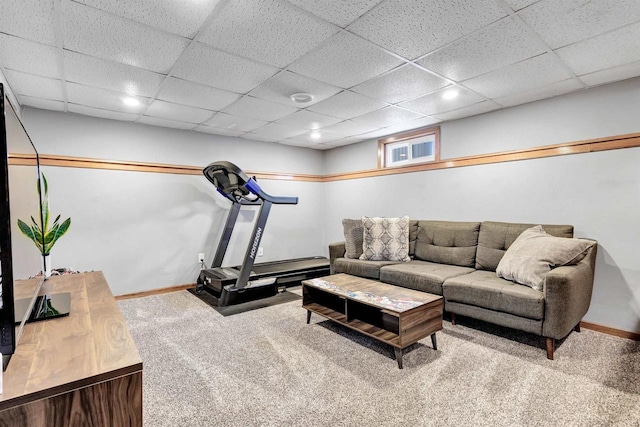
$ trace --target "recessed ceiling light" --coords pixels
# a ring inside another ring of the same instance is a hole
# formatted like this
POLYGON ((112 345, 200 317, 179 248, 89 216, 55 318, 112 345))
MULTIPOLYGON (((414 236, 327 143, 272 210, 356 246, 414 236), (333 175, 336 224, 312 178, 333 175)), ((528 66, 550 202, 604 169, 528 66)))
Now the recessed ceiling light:
POLYGON ((128 97, 123 99, 123 103, 128 106, 134 107, 140 105, 140 101, 137 99, 132 97, 128 97))
POLYGON ((459 91, 456 89, 450 89, 446 91, 445 91, 442 96, 444 100, 445 99, 448 100, 456 98, 459 94, 459 91))
POLYGON ((320 132, 315 131, 310 133, 310 138, 315 139, 319 139, 321 136, 320 132))
POLYGON ((312 94, 306 93, 295 93, 290 96, 290 100, 295 103, 308 103, 314 100, 314 96, 312 94))

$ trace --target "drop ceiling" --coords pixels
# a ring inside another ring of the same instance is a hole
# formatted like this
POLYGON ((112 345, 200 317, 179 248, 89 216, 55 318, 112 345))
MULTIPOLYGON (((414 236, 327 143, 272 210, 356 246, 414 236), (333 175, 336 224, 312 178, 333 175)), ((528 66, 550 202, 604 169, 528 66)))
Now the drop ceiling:
POLYGON ((95 0, 1 0, 0 5, 0 69, 22 106, 319 149, 326 149, 526 103, 640 75, 640 0, 455 0, 95 0), (310 93, 314 100, 300 104, 289 100, 293 93, 310 93), (453 88, 459 95, 451 100, 442 96, 453 88))

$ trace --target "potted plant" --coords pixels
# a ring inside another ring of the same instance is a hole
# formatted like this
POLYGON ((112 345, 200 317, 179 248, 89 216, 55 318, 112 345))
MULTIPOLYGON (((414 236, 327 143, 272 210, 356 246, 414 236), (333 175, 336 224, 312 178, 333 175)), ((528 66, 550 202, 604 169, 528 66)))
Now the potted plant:
MULTIPOLYGON (((72 220, 69 218, 60 223, 60 216, 59 214, 50 225, 50 213, 48 197, 48 184, 45 175, 42 175, 44 190, 44 195, 41 206, 42 212, 42 227, 31 215, 31 226, 18 218, 18 226, 21 232, 27 237, 32 240, 40 252, 45 258, 49 256, 52 248, 57 241, 68 231, 72 220)), ((41 188, 38 184, 38 193, 41 194, 41 188)), ((47 262, 45 267, 50 269, 47 262)))

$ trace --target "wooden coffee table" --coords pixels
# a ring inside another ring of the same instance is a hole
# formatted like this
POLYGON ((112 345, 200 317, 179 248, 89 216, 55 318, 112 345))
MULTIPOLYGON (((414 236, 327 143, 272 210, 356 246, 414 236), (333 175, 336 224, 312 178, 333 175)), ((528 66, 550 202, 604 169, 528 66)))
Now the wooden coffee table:
POLYGON ((437 350, 436 337, 435 333, 442 329, 443 298, 440 296, 386 284, 377 281, 345 274, 337 274, 308 280, 302 281, 303 298, 302 307, 307 310, 307 323, 310 323, 311 313, 315 313, 394 347, 398 367, 402 369, 403 350, 410 345, 430 335, 433 348, 437 350))

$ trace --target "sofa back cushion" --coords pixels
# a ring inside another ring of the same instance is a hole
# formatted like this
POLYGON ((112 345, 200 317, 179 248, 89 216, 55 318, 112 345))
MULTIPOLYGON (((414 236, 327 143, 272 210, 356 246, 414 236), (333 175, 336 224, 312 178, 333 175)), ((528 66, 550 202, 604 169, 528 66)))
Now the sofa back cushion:
POLYGON ((480 223, 478 222, 425 221, 418 221, 418 229, 417 238, 415 246, 415 258, 421 260, 445 264, 467 267, 475 267, 475 260, 480 223))
POLYGON ((351 259, 359 259, 363 252, 363 228, 361 219, 348 219, 346 218, 342 220, 345 242, 345 252, 344 257, 351 259))
MULTIPOLYGON (((506 251, 521 233, 525 230, 538 225, 532 224, 495 222, 486 221, 481 223, 478 241, 475 268, 479 270, 484 270, 495 271, 499 263, 506 251)), ((543 223, 542 227, 548 234, 557 237, 573 237, 573 226, 569 225, 544 225, 543 223)))

